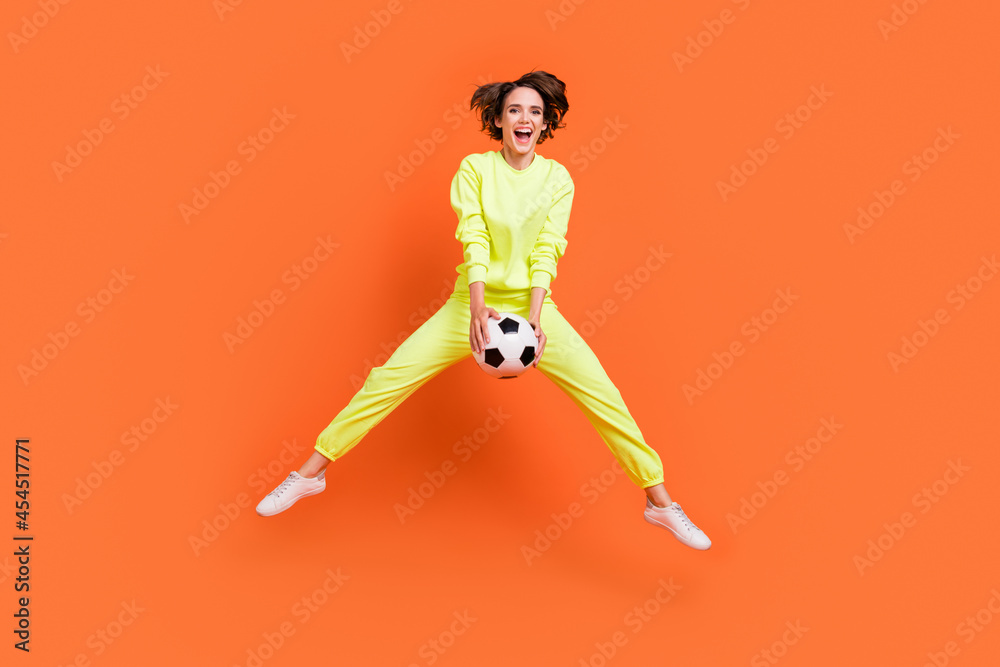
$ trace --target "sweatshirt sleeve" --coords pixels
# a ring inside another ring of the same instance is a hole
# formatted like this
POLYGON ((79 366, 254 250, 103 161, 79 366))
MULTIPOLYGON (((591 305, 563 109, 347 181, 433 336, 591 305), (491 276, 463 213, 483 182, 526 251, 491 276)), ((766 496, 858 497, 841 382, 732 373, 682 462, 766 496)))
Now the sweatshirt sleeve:
POLYGON ((462 243, 469 285, 480 281, 485 282, 490 258, 490 234, 482 211, 481 194, 481 178, 473 167, 469 156, 463 159, 451 185, 451 204, 458 217, 458 224, 455 237, 462 243))
POLYGON ((531 288, 542 287, 549 291, 551 282, 557 275, 557 264, 568 244, 566 237, 574 192, 574 184, 567 171, 564 181, 558 188, 553 196, 551 209, 540 231, 529 257, 530 284, 531 288))

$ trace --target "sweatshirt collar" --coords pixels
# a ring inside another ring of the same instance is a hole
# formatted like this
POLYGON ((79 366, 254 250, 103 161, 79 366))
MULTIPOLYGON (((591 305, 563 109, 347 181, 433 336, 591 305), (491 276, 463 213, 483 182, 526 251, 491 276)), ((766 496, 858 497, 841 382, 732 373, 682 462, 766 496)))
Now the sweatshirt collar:
POLYGON ((500 150, 496 150, 494 153, 498 161, 501 162, 506 169, 516 174, 522 174, 530 172, 540 161, 541 156, 536 152, 535 152, 531 163, 525 168, 521 170, 516 169, 507 163, 500 150))

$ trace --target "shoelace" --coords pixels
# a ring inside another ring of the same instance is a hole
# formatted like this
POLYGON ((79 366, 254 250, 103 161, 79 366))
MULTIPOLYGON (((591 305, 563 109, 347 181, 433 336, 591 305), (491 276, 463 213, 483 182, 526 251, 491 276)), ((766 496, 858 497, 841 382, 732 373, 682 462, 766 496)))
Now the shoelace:
POLYGON ((279 496, 294 482, 290 474, 276 489, 269 494, 270 495, 279 496))
POLYGON ((675 508, 672 508, 675 514, 690 528, 694 530, 700 530, 690 520, 682 510, 680 505, 676 504, 675 508))

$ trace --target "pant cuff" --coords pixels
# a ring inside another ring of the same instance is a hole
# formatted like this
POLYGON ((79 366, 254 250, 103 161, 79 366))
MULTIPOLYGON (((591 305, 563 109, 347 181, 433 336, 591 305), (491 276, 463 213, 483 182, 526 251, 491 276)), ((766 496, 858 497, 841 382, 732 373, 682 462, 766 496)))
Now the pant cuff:
POLYGON ((336 457, 330 454, 317 443, 314 447, 314 449, 332 462, 336 460, 336 457))

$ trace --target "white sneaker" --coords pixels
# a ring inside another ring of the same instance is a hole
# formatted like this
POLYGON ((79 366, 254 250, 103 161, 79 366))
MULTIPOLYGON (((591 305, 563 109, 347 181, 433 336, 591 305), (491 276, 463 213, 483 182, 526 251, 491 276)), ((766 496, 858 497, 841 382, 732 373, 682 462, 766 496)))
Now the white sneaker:
POLYGON ((644 517, 647 522, 667 529, 680 541, 686 545, 699 550, 706 550, 711 546, 711 542, 707 535, 691 522, 677 502, 665 507, 659 507, 653 504, 647 497, 644 517))
POLYGON ((325 475, 325 470, 313 478, 307 478, 294 471, 272 491, 265 496, 256 507, 257 514, 261 516, 273 516, 288 509, 299 499, 320 493, 326 488, 325 475))

